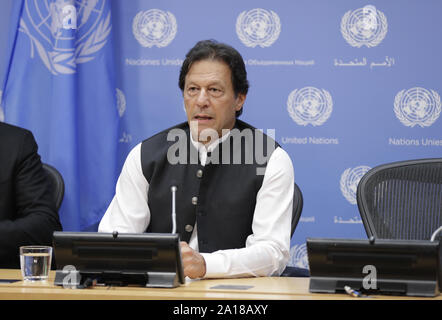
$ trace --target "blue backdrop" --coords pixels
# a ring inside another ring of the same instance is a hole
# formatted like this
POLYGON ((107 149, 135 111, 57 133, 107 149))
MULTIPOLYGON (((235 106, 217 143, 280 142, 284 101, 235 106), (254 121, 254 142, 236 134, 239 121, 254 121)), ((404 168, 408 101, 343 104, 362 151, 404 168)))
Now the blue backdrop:
POLYGON ((182 96, 177 84, 179 70, 185 54, 199 39, 214 39, 231 44, 240 51, 246 61, 250 87, 242 119, 263 130, 275 129, 277 140, 291 156, 295 169, 295 179, 304 194, 304 209, 292 242, 292 265, 306 266, 305 237, 366 238, 355 200, 356 186, 362 175, 372 167, 386 162, 427 157, 442 157, 441 93, 442 55, 442 2, 435 0, 382 1, 336 0, 259 1, 253 0, 216 2, 195 0, 187 1, 110 0, 68 1, 32 0, 2 1, 0 48, 1 120, 27 127, 35 133, 43 160, 58 167, 66 179, 66 194, 60 216, 65 230, 94 230, 112 197, 115 183, 124 160, 130 149, 142 140, 163 129, 185 120, 182 96))

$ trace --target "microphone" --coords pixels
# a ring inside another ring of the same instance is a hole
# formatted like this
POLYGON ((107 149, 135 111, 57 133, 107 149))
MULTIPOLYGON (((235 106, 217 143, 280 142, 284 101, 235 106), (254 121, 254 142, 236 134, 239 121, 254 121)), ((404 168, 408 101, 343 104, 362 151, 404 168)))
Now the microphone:
POLYGON ((172 234, 175 234, 176 232, 176 195, 177 187, 176 185, 172 185, 171 187, 172 199, 172 234))

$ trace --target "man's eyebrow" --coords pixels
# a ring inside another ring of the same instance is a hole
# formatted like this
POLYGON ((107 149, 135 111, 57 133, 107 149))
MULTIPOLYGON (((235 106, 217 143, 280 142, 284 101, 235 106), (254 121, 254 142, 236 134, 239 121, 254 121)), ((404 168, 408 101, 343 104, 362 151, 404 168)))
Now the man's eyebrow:
MULTIPOLYGON (((208 86, 217 85, 221 86, 225 86, 224 82, 220 80, 210 80, 204 85, 208 86)), ((186 82, 185 86, 194 85, 200 86, 201 85, 196 82, 198 81, 194 81, 190 80, 191 81, 186 81, 186 82)))

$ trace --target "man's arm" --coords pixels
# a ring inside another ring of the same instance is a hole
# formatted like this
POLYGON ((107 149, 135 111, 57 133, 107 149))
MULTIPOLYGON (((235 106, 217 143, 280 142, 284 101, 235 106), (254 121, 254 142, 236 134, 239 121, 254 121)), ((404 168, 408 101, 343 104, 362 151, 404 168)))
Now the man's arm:
POLYGON ((141 163, 141 143, 134 147, 131 151, 126 159, 116 185, 116 192, 98 227, 98 232, 111 232, 116 231, 130 233, 141 233, 145 231, 150 221, 150 210, 148 206, 147 195, 149 185, 142 172, 141 163))
MULTIPOLYGON (((192 278, 204 277, 209 278, 255 276, 271 276, 281 274, 285 268, 289 258, 294 182, 294 172, 292 163, 287 153, 278 147, 269 159, 261 189, 258 193, 252 226, 253 233, 247 238, 245 248, 222 250, 211 253, 198 253, 194 251, 192 259, 188 258, 188 261, 199 261, 198 256, 201 255, 204 259, 204 267, 202 262, 192 268, 192 278), (205 269, 205 274, 197 273, 205 269)), ((183 257, 184 269, 186 265, 183 257)), ((191 257, 191 252, 186 254, 191 257)))
POLYGON ((8 215, 13 218, 0 221, 0 265, 18 265, 18 247, 24 245, 51 245, 53 231, 57 231, 62 229, 55 206, 55 201, 52 196, 50 183, 42 167, 41 159, 37 152, 38 148, 34 138, 31 132, 26 131, 20 139, 20 148, 13 174, 13 181, 16 211, 8 215))

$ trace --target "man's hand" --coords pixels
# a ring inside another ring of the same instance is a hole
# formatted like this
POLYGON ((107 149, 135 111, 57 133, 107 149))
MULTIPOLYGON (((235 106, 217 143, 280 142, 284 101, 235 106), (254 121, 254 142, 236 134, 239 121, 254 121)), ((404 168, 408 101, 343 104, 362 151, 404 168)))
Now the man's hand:
POLYGON ((203 256, 191 248, 189 246, 186 242, 182 241, 180 243, 182 259, 183 265, 184 275, 189 277, 193 279, 201 278, 205 275, 206 271, 206 265, 203 256))

